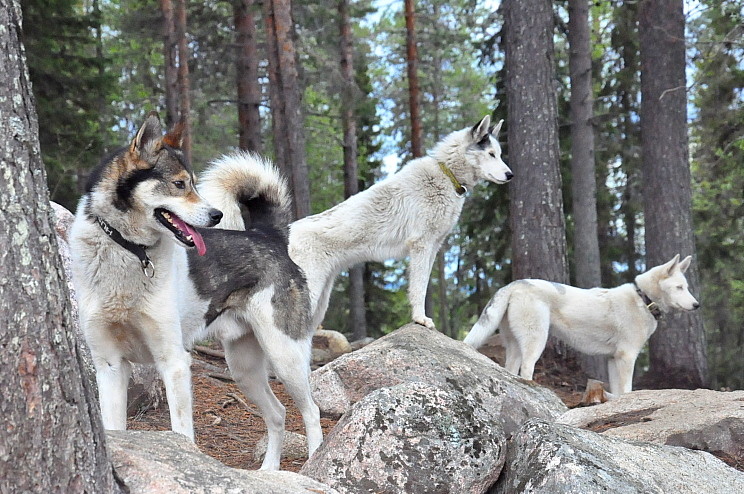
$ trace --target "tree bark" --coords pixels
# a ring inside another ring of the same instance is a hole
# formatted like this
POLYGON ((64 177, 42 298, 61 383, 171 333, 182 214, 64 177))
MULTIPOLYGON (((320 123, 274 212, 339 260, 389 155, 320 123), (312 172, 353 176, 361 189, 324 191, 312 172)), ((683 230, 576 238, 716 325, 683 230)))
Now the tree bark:
MULTIPOLYGON (((592 120, 593 110, 592 66, 588 0, 569 0, 568 5, 569 10, 568 39, 570 47, 569 62, 571 87, 570 102, 571 136, 571 158, 574 235, 574 245, 573 256, 576 281, 576 286, 586 288, 602 286, 598 234, 594 137, 592 120)), ((589 377, 608 382, 608 374, 605 356, 580 355, 581 366, 589 377)))
POLYGON ((269 81, 269 93, 272 121, 272 130, 275 161, 282 173, 287 178, 290 185, 292 184, 292 172, 285 145, 286 139, 286 131, 284 101, 281 95, 281 81, 279 71, 279 62, 278 47, 275 32, 275 20, 273 4, 271 0, 264 0, 263 3, 265 23, 268 65, 267 70, 269 81))
POLYGON ((418 68, 418 59, 416 41, 414 4, 413 0, 405 0, 404 6, 405 12, 406 34, 407 70, 408 79, 409 85, 409 105, 411 129, 411 153, 414 158, 423 156, 423 133, 422 128, 420 106, 420 88, 417 70, 418 68))
POLYGON ((182 133, 182 143, 181 148, 188 163, 191 163, 191 138, 190 99, 190 81, 188 63, 188 45, 186 32, 187 28, 187 23, 186 0, 176 0, 175 7, 175 31, 178 48, 178 94, 180 119, 185 124, 182 133))
MULTIPOLYGON (((351 28, 348 0, 339 0, 338 4, 340 35, 340 66, 344 87, 342 91, 342 107, 341 111, 343 131, 344 176, 344 198, 350 197, 359 191, 358 164, 357 126, 354 95, 356 90, 353 61, 353 38, 351 28)), ((365 338, 367 334, 364 283, 364 276, 365 264, 359 264, 349 269, 349 315, 353 341, 365 338)))
POLYGON ((0 404, 0 492, 119 492, 105 448, 105 438, 93 387, 82 375, 80 357, 72 331, 71 304, 57 245, 43 164, 40 155, 37 122, 23 47, 21 43, 21 7, 17 0, 0 0, 0 66, 0 115, 0 177, 0 241, 4 247, 0 252, 0 338, 4 355, 0 362, 0 388, 3 394, 0 404))
POLYGON ((574 241, 574 263, 577 286, 587 288, 601 285, 600 259, 597 232, 596 181, 594 151, 592 74, 591 69, 591 48, 589 24, 589 0, 569 0, 569 27, 568 38, 570 46, 569 62, 571 86, 570 107, 571 129, 571 155, 573 212, 575 226, 574 241))
POLYGON ((236 42, 237 54, 236 61, 239 134, 239 149, 261 153, 262 149, 260 116, 261 92, 258 77, 258 67, 259 61, 257 49, 257 34, 253 10, 255 5, 255 0, 234 0, 234 19, 236 34, 236 42))
POLYGON ((166 126, 171 127, 178 121, 179 110, 178 75, 177 55, 178 49, 178 43, 176 37, 174 12, 172 0, 160 0, 160 5, 163 16, 163 33, 165 88, 165 107, 166 113, 165 120, 166 126))
POLYGON ((509 163, 517 177, 510 184, 510 212, 512 231, 513 279, 540 278, 568 284, 565 227, 558 155, 557 106, 554 84, 553 13, 551 2, 547 0, 506 0, 503 5, 505 10, 506 62, 506 86, 508 102, 508 129, 509 163))
MULTIPOLYGON (((685 26, 682 0, 643 0, 638 7, 641 67, 641 134, 646 256, 647 268, 667 261, 678 253, 682 256, 695 255, 695 249, 691 216, 691 181, 688 151, 686 82, 685 75, 685 26)), ((696 388, 708 385, 708 376, 704 331, 701 314, 697 312, 684 313, 676 312, 663 318, 650 341, 650 368, 647 376, 657 385, 668 387, 696 388)), ((686 274, 693 292, 697 295, 699 279, 697 267, 694 262, 686 274)))
POLYGON ((295 218, 299 219, 308 215, 310 211, 309 178, 305 147, 304 124, 301 105, 302 94, 297 70, 296 53, 292 36, 293 28, 290 0, 264 0, 270 5, 272 21, 268 35, 272 37, 276 47, 276 59, 278 90, 275 94, 281 102, 272 100, 272 108, 276 102, 283 114, 284 141, 277 141, 283 135, 275 135, 275 149, 285 145, 284 156, 287 160, 286 169, 291 170, 290 179, 293 188, 295 218))

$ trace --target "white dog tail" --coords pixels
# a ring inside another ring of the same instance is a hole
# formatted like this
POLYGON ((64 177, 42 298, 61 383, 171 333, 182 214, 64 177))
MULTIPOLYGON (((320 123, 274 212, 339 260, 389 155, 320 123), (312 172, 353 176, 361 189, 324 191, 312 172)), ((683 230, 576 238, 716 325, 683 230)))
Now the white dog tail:
POLYGON ((495 333, 507 309, 511 292, 511 284, 497 291, 481 314, 478 320, 465 338, 463 342, 477 349, 482 346, 489 337, 495 333))
POLYGON ((271 161, 253 153, 239 151, 224 156, 210 163, 207 169, 201 174, 198 189, 201 195, 214 207, 222 211, 224 216, 217 228, 240 230, 244 230, 248 227, 266 226, 281 231, 285 239, 288 235, 288 226, 292 219, 291 198, 285 179, 271 161))

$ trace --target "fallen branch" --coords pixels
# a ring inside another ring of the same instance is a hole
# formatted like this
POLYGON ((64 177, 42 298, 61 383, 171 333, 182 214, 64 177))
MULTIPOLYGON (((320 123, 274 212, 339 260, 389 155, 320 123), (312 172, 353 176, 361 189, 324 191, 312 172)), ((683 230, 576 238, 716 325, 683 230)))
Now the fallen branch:
POLYGON ((224 373, 216 372, 209 372, 208 371, 207 376, 227 382, 234 382, 234 379, 229 375, 224 373))
POLYGON ((192 349, 198 352, 213 357, 225 359, 225 355, 224 351, 212 349, 208 347, 196 345, 192 349))
POLYGON ((252 407, 244 400, 240 396, 235 393, 227 393, 228 397, 232 398, 239 403, 250 413, 260 417, 261 416, 260 412, 259 412, 252 407))

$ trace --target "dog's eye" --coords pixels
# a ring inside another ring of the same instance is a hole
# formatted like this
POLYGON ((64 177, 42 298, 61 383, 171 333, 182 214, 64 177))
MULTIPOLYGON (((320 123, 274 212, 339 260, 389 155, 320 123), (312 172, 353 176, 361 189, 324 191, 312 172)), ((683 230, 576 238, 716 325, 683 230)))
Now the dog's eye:
POLYGON ((489 155, 493 158, 497 157, 496 156, 494 152, 489 152, 489 155))
POLYGON ((171 182, 179 189, 185 189, 185 182, 180 180, 176 181, 171 182))

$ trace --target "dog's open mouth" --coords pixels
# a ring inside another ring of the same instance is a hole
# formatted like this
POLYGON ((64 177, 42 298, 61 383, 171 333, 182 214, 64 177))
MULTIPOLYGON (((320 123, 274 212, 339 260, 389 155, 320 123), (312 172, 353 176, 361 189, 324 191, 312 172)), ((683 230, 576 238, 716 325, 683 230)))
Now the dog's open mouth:
POLYGON ((196 229, 184 221, 174 213, 162 208, 157 208, 155 211, 155 217, 167 228, 174 233, 176 239, 189 247, 196 247, 198 254, 201 256, 206 253, 206 246, 202 237, 196 230, 196 229))

